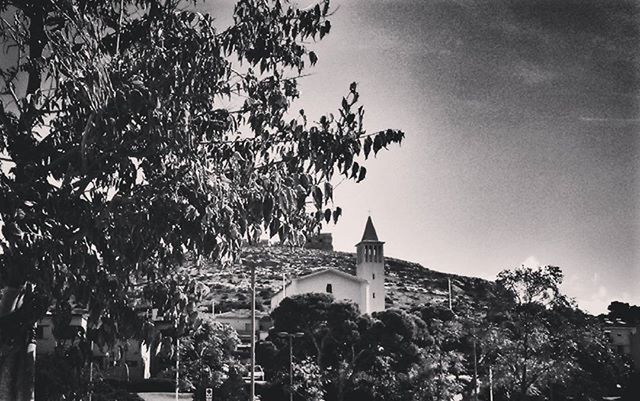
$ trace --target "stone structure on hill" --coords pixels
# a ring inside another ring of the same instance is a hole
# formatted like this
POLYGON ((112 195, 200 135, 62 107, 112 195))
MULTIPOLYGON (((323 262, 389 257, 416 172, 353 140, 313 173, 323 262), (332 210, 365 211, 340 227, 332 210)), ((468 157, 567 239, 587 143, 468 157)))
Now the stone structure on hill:
POLYGON ((320 233, 310 237, 306 240, 305 248, 310 249, 316 249, 328 251, 333 251, 332 237, 332 233, 320 233))
POLYGON ((356 260, 356 276, 331 268, 320 269, 310 274, 296 278, 285 284, 281 290, 274 294, 271 300, 271 309, 275 309, 283 299, 289 296, 307 293, 330 293, 338 300, 346 299, 354 302, 362 313, 371 313, 385 310, 385 274, 384 267, 385 263, 383 247, 384 243, 379 240, 370 216, 366 223, 364 233, 361 240, 356 246, 357 253, 356 260))

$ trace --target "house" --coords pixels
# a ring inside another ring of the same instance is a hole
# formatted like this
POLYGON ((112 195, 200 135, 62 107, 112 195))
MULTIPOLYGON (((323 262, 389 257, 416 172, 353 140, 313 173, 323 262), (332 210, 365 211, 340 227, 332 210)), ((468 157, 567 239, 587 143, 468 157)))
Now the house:
POLYGON ((349 300, 358 305, 360 311, 367 314, 385 310, 385 292, 384 283, 385 279, 383 242, 379 240, 370 216, 366 223, 364 232, 361 240, 356 246, 356 276, 331 268, 321 269, 307 275, 296 278, 285 284, 283 289, 274 294, 271 299, 271 310, 275 309, 283 299, 289 296, 307 293, 329 293, 339 300, 349 300))
MULTIPOLYGON (((251 310, 247 309, 240 309, 214 315, 215 320, 221 323, 227 324, 233 328, 237 333, 242 343, 249 343, 251 338, 251 310)), ((255 334, 257 340, 263 340, 267 337, 269 328, 272 326, 272 321, 268 314, 261 312, 256 312, 256 321, 255 334)))
MULTIPOLYGON (((49 311, 38 323, 36 327, 35 337, 36 339, 36 354, 40 355, 53 353, 58 343, 57 339, 54 335, 54 327, 52 315, 49 311)), ((76 333, 84 333, 87 329, 88 316, 85 310, 74 310, 71 314, 71 321, 69 322, 68 335, 68 340, 74 341, 73 334, 76 333)))
MULTIPOLYGON (((130 380, 137 380, 150 378, 150 348, 138 340, 130 340, 118 342, 114 348, 101 350, 96 344, 92 344, 94 368, 98 370, 102 376, 115 379, 130 380)), ((56 338, 54 333, 55 327, 52 314, 48 313, 39 321, 36 327, 36 355, 52 354, 58 345, 70 345, 87 331, 88 317, 86 310, 76 309, 71 314, 71 320, 65 332, 55 333, 61 338, 56 338)))
POLYGON ((636 368, 640 368, 640 326, 630 326, 617 322, 617 324, 607 327, 606 332, 610 337, 612 346, 618 353, 630 356, 636 368))
POLYGON ((102 350, 94 344, 93 349, 93 359, 94 365, 101 373, 103 377, 125 381, 136 381, 150 378, 151 353, 149 347, 140 340, 132 339, 127 340, 118 341, 115 347, 102 350))

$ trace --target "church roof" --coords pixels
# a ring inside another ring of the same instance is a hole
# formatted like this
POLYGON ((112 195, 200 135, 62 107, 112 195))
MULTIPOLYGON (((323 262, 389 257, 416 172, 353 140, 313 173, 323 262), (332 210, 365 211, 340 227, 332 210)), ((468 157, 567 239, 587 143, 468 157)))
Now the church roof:
POLYGON ((321 269, 307 275, 301 276, 296 279, 299 280, 303 280, 317 276, 326 274, 330 274, 339 276, 357 282, 368 283, 368 281, 364 279, 350 274, 333 268, 324 268, 326 269, 321 269))
POLYGON ((367 241, 371 241, 378 242, 379 240, 375 229, 373 225, 371 217, 369 216, 367 220, 365 228, 361 242, 367 241))

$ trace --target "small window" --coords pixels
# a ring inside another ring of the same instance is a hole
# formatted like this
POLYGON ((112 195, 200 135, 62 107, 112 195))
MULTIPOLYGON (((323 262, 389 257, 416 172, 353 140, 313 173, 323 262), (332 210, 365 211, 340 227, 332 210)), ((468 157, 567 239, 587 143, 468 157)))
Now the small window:
POLYGON ((373 292, 372 296, 375 300, 375 292, 373 292))
POLYGON ((326 287, 326 292, 328 293, 332 293, 332 284, 327 284, 326 287))
POLYGON ((372 276, 373 280, 375 280, 375 273, 373 273, 372 276))

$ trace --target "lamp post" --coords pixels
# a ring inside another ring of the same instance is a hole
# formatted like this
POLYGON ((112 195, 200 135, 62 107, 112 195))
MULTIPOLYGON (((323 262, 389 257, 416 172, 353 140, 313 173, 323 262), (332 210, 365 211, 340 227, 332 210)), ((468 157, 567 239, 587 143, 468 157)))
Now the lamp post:
POLYGON ((298 332, 294 333, 282 332, 275 333, 280 337, 289 337, 289 365, 290 387, 290 401, 293 401, 293 338, 299 338, 304 336, 304 333, 298 332))

